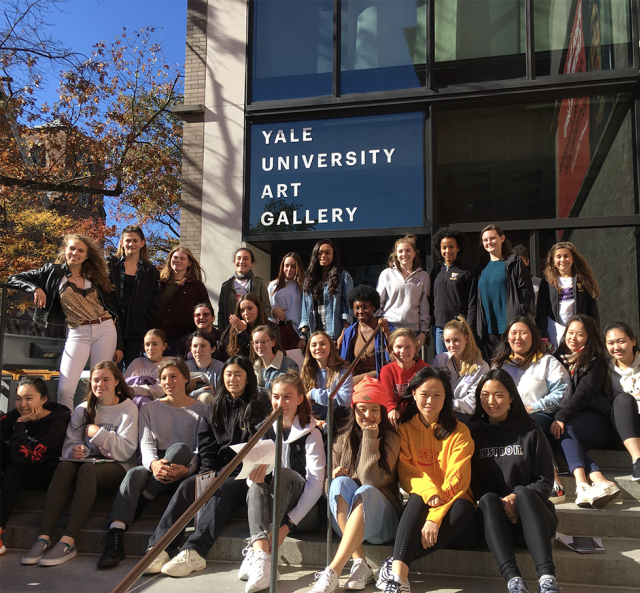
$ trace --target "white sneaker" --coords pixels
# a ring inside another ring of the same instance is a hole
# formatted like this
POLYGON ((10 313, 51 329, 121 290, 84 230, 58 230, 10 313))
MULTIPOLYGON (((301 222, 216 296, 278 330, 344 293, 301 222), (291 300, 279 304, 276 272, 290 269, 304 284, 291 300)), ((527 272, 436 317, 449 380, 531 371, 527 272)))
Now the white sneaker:
POLYGON ((170 556, 166 551, 162 551, 155 559, 149 567, 145 570, 143 574, 155 574, 160 573, 163 566, 171 560, 170 556))
POLYGON ((358 590, 364 589, 369 584, 373 582, 375 577, 373 571, 364 559, 357 559, 353 561, 349 578, 344 585, 345 589, 358 590))
POLYGON ((591 485, 591 505, 595 508, 601 508, 616 498, 620 491, 619 487, 614 483, 597 483, 591 485))
POLYGON ((386 583, 388 580, 392 578, 392 557, 387 557, 380 565, 376 584, 376 588, 382 591, 385 589, 386 583))
POLYGON ((241 551, 244 557, 238 573, 238 579, 244 581, 248 580, 250 576, 251 572, 251 566, 254 555, 253 549, 250 543, 246 548, 241 551))
POLYGON ((332 593, 339 588, 339 579, 337 573, 329 567, 325 567, 324 571, 316 573, 315 578, 316 581, 309 593, 332 593))
POLYGON ((260 549, 258 552, 254 553, 249 577, 245 587, 245 593, 253 593, 268 588, 270 584, 271 574, 271 556, 260 549))
POLYGON ((200 556, 196 550, 192 549, 184 549, 176 557, 162 567, 161 572, 164 574, 175 577, 181 577, 186 576, 195 571, 200 571, 206 569, 206 560, 200 556))
POLYGON ((591 499, 591 486, 587 484, 583 483, 576 483, 576 506, 583 508, 592 508, 591 499))

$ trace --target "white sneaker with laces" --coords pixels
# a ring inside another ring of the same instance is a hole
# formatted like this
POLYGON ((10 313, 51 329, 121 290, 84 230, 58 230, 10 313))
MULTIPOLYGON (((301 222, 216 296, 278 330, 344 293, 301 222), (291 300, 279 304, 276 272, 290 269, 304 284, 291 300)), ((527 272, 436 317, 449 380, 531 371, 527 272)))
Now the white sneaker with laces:
POLYGON ((375 578, 373 570, 372 570, 364 559, 355 559, 353 562, 349 578, 345 584, 345 589, 358 590, 364 589, 369 584, 373 582, 375 578))
POLYGON ((376 588, 382 591, 385 588, 387 580, 391 579, 392 561, 392 557, 387 557, 380 565, 376 584, 376 588))
POLYGON ((404 584, 397 580, 397 575, 392 575, 390 579, 387 580, 385 584, 384 593, 411 593, 410 584, 408 580, 404 584))
POLYGON ((245 593, 253 593, 268 588, 270 584, 271 574, 271 556, 260 549, 258 552, 254 553, 248 580, 245 587, 245 593))
POLYGON ((250 545, 241 551, 244 557, 238 573, 238 579, 244 581, 248 580, 251 573, 251 566, 254 555, 253 549, 251 545, 250 545))
POLYGON ((206 569, 206 560, 200 556, 196 550, 192 549, 184 549, 176 557, 162 567, 161 572, 164 574, 175 577, 180 577, 187 576, 195 571, 200 571, 206 569))
POLYGON ((620 491, 619 487, 614 483, 597 483, 591 485, 591 505, 595 508, 601 508, 616 498, 620 491))
POLYGON ((576 506, 583 508, 592 508, 591 499, 591 486, 587 484, 583 483, 576 483, 576 506))
POLYGON ((316 581, 309 593, 332 593, 339 588, 339 579, 337 573, 327 566, 322 572, 316 573, 315 578, 316 581))
POLYGON ((143 574, 155 574, 160 573, 163 566, 171 560, 170 556, 166 551, 162 551, 154 560, 150 566, 145 570, 143 574))
POLYGON ((558 585, 555 577, 551 575, 546 575, 539 578, 539 593, 559 593, 562 588, 558 585))

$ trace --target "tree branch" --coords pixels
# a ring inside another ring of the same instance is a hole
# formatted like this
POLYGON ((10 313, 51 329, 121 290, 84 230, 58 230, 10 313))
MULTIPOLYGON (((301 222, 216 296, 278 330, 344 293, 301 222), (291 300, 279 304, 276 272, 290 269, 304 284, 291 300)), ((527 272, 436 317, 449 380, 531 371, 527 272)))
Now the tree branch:
POLYGON ((36 191, 50 191, 66 193, 79 193, 104 196, 115 197, 122 195, 123 191, 120 178, 117 181, 116 187, 111 190, 99 187, 79 185, 71 182, 49 183, 51 182, 39 182, 27 179, 20 179, 4 176, 0 176, 0 185, 10 187, 20 187, 36 191))

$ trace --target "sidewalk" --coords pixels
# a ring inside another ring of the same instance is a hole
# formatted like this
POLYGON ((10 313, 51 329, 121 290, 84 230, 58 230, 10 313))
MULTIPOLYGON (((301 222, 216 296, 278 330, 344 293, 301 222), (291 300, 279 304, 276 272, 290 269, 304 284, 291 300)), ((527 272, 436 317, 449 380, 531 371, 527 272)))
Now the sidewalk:
MULTIPOLYGON (((8 551, 0 560, 0 592, 5 593, 109 593, 138 561, 139 557, 129 557, 115 569, 98 571, 96 565, 99 555, 81 554, 64 565, 57 567, 21 566, 20 559, 25 551, 8 551)), ((209 562, 205 570, 180 579, 160 575, 144 576, 130 589, 131 593, 174 593, 187 590, 191 593, 244 593, 244 583, 237 580, 238 563, 209 562)), ((410 575, 412 593, 506 593, 506 584, 500 579, 423 575, 415 573, 410 575)), ((313 583, 315 571, 307 568, 280 566, 282 578, 278 583, 278 593, 306 593, 313 583)), ((561 583, 564 593, 628 593, 638 589, 620 588, 573 586, 561 583)), ((364 593, 373 593, 378 591, 371 585, 365 589, 364 593)), ((537 591, 536 583, 530 582, 533 593, 537 591)), ((346 582, 346 569, 341 582, 346 582)), ((338 593, 345 593, 342 587, 338 593)))

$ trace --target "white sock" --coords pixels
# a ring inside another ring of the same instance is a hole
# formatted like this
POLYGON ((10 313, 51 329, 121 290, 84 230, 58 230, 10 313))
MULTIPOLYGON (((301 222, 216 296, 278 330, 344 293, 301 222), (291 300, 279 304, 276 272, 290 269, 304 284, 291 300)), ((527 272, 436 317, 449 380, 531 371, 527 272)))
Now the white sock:
POLYGON ((394 580, 402 585, 406 584, 407 581, 404 582, 402 581, 400 576, 395 573, 392 573, 392 576, 394 580))
POLYGON ((556 577, 552 575, 543 575, 539 578, 539 582, 541 582, 545 579, 550 579, 554 581, 556 580, 556 577))
POLYGON ((112 522, 109 526, 109 529, 115 529, 113 528, 125 530, 126 528, 126 523, 117 520, 112 522))

